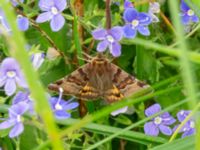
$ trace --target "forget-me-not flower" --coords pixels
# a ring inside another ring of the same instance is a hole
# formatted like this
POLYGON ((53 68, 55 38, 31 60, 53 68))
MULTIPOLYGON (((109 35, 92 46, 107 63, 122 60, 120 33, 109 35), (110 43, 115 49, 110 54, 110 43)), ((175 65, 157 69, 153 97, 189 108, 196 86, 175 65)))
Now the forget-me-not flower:
POLYGON ((22 115, 27 111, 29 107, 27 103, 25 102, 19 102, 21 103, 16 103, 18 104, 12 105, 9 109, 9 119, 1 123, 0 122, 0 127, 1 131, 3 129, 11 128, 12 126, 12 128, 9 133, 9 137, 12 138, 19 136, 23 131, 24 129, 23 120, 22 115))
POLYGON ((60 93, 59 92, 59 97, 51 97, 49 100, 50 104, 54 114, 55 118, 60 119, 66 119, 71 117, 71 115, 69 111, 78 107, 80 105, 76 102, 70 102, 74 99, 73 98, 70 100, 66 101, 62 99, 62 97, 63 89, 59 89, 60 93))
POLYGON ((181 15, 182 19, 182 23, 185 25, 191 24, 193 22, 197 23, 198 21, 199 23, 199 19, 197 15, 195 15, 195 12, 191 9, 190 8, 184 1, 185 0, 181 0, 181 3, 180 8, 182 12, 181 15))
POLYGON ((125 25, 123 28, 124 34, 125 37, 128 38, 134 38, 136 36, 137 32, 137 31, 141 34, 145 36, 151 35, 150 34, 150 30, 149 32, 148 26, 151 22, 151 17, 146 13, 141 12, 143 13, 141 13, 136 10, 137 9, 132 8, 129 8, 125 9, 123 16, 124 19, 126 24, 125 25))
POLYGON ((61 13, 65 9, 67 5, 66 0, 40 0, 39 2, 39 6, 43 13, 38 16, 36 20, 37 23, 42 23, 48 21, 50 21, 50 26, 53 32, 54 31, 58 31, 64 26, 65 20, 61 13))
POLYGON ((122 38, 123 36, 123 32, 122 27, 116 26, 115 27, 105 30, 107 29, 97 29, 92 32, 92 34, 94 38, 94 39, 102 41, 97 45, 97 51, 100 52, 104 52, 108 47, 109 49, 111 54, 115 57, 117 57, 121 55, 121 44, 120 46, 119 42, 122 38))
MULTIPOLYGON (((172 133, 172 129, 168 126, 171 125, 175 122, 177 121, 167 112, 164 112, 164 113, 155 117, 149 122, 145 123, 144 128, 145 134, 153 136, 157 136, 159 133, 160 130, 164 135, 171 135, 172 133)), ((155 114, 160 112, 161 110, 161 106, 159 104, 155 104, 149 107, 145 110, 145 114, 148 118, 149 117, 155 114)))
MULTIPOLYGON (((181 137, 183 138, 187 136, 189 136, 195 134, 196 131, 195 126, 195 122, 193 118, 189 119, 179 131, 179 133, 183 133, 181 137)), ((185 118, 189 115, 191 111, 182 110, 177 113, 177 117, 180 123, 184 121, 185 118)), ((175 131, 180 124, 176 125, 178 126, 175 126, 173 130, 175 131)))
POLYGON ((18 63, 14 58, 9 57, 4 59, 0 67, 0 87, 4 86, 4 88, 6 95, 10 96, 14 94, 17 88, 17 84, 20 87, 26 88, 28 87, 25 80, 23 75, 20 69, 20 67, 18 63))

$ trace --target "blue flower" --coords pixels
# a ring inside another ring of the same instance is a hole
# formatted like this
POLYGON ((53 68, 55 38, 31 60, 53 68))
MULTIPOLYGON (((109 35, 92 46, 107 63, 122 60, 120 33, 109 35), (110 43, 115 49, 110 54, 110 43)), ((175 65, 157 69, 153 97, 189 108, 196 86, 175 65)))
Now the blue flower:
POLYGON ((23 120, 22 115, 27 111, 29 107, 27 103, 23 102, 19 102, 21 103, 18 103, 14 105, 12 105, 9 109, 9 119, 5 121, 0 124, 0 129, 2 129, 0 130, 9 128, 13 127, 12 128, 9 133, 9 137, 12 138, 19 136, 23 131, 24 129, 23 120))
POLYGON ((143 13, 137 12, 137 10, 133 8, 126 8, 124 12, 123 17, 126 23, 127 24, 123 27, 124 35, 127 38, 134 38, 136 36, 137 32, 137 31, 141 34, 145 36, 151 35, 150 34, 150 32, 147 26, 151 23, 151 18, 147 13, 143 13))
POLYGON ((20 68, 19 64, 18 63, 14 58, 9 57, 4 59, 0 67, 0 87, 4 86, 4 87, 6 94, 6 95, 10 96, 15 93, 17 86, 17 85, 21 87, 26 88, 28 87, 25 80, 20 68))
POLYGON ((193 22, 197 23, 198 21, 199 23, 199 19, 197 15, 195 15, 194 11, 191 9, 190 8, 183 0, 181 0, 181 3, 180 8, 182 12, 181 15, 182 19, 182 23, 185 25, 187 25, 193 22))
POLYGON ((102 41, 97 45, 97 51, 102 52, 104 52, 108 47, 109 49, 111 54, 115 57, 117 57, 121 55, 121 44, 120 46, 119 42, 122 38, 123 36, 123 32, 122 27, 117 26, 115 27, 114 27, 108 30, 102 29, 97 29, 92 32, 92 34, 94 38, 94 39, 102 41))
MULTIPOLYGON (((195 126, 195 122, 193 118, 192 118, 188 120, 185 124, 179 131, 179 133, 183 133, 181 137, 183 138, 187 136, 189 136, 195 134, 196 131, 195 126)), ((177 117, 180 123, 184 121, 185 118, 189 115, 191 111, 182 110, 177 113, 177 117)), ((178 124, 178 125, 174 127, 173 131, 175 131, 178 127, 180 124, 178 124)))
POLYGON ((73 98, 70 100, 66 101, 60 98, 62 98, 63 89, 61 88, 60 87, 59 92, 60 90, 59 97, 52 97, 49 99, 51 107, 53 111, 54 115, 57 119, 66 119, 71 117, 71 113, 70 115, 69 111, 78 107, 80 105, 76 102, 70 102, 75 98, 73 98))
POLYGON ((39 2, 39 6, 42 11, 45 11, 37 17, 36 22, 38 23, 42 23, 48 21, 50 21, 50 24, 52 31, 58 31, 64 26, 65 20, 61 13, 65 9, 67 4, 66 1, 67 0, 40 0, 39 2))
POLYGON ((29 22, 28 18, 24 17, 20 15, 18 15, 17 18, 17 23, 19 30, 24 31, 28 30, 29 26, 29 22))
MULTIPOLYGON (((164 135, 171 135, 172 133, 172 129, 168 126, 171 125, 175 122, 177 121, 167 112, 164 112, 164 113, 152 119, 152 121, 145 123, 144 128, 145 134, 153 136, 158 136, 160 130, 164 135)), ((149 107, 145 110, 145 114, 148 118, 149 117, 155 114, 160 112, 161 110, 161 106, 159 104, 155 104, 149 107)))

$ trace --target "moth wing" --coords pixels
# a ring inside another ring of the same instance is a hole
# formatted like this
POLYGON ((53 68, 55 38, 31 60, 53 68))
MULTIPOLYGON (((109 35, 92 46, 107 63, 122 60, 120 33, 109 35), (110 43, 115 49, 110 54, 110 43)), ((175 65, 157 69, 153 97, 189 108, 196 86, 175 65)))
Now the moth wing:
POLYGON ((98 97, 98 91, 89 84, 89 79, 90 77, 88 75, 88 69, 90 65, 88 62, 87 64, 86 64, 74 71, 70 74, 69 75, 64 77, 64 78, 58 80, 54 83, 48 85, 48 89, 54 91, 59 92, 59 88, 62 88, 63 90, 63 94, 68 95, 72 95, 82 99, 94 99, 98 97))
POLYGON ((62 92, 66 95, 72 95, 77 96, 83 87, 87 84, 88 80, 88 75, 87 77, 86 69, 88 64, 86 64, 74 71, 70 74, 60 79, 55 82, 48 85, 48 89, 54 91, 59 92, 59 88, 61 88, 65 91, 62 92))
POLYGON ((114 73, 112 75, 112 80, 113 84, 120 92, 124 97, 127 97, 132 95, 142 89, 149 87, 149 85, 148 85, 143 82, 139 80, 127 73, 126 72, 115 65, 113 64, 111 64, 111 67, 112 71, 110 72, 114 73))

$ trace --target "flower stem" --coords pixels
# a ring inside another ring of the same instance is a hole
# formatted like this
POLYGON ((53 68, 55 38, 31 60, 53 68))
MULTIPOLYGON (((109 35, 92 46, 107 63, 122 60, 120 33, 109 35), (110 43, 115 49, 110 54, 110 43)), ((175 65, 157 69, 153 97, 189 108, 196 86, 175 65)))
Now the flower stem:
POLYGON ((110 29, 111 27, 111 15, 110 4, 110 0, 106 0, 106 29, 110 29))

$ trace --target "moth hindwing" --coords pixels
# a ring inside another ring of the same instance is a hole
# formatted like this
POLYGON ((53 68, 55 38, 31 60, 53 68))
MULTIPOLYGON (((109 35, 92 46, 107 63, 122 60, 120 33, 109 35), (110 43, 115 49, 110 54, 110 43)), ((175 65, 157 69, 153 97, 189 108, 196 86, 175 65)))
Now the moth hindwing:
POLYGON ((65 95, 72 95, 84 100, 94 100, 100 98, 104 99, 105 100, 109 103, 110 103, 121 100, 122 98, 127 97, 144 88, 148 87, 148 85, 147 85, 142 82, 138 80, 133 76, 130 75, 112 63, 101 55, 97 55, 96 57, 91 60, 92 61, 88 63, 79 68, 67 76, 63 78, 48 86, 49 89, 55 91, 59 91, 59 87, 63 89, 65 95))

